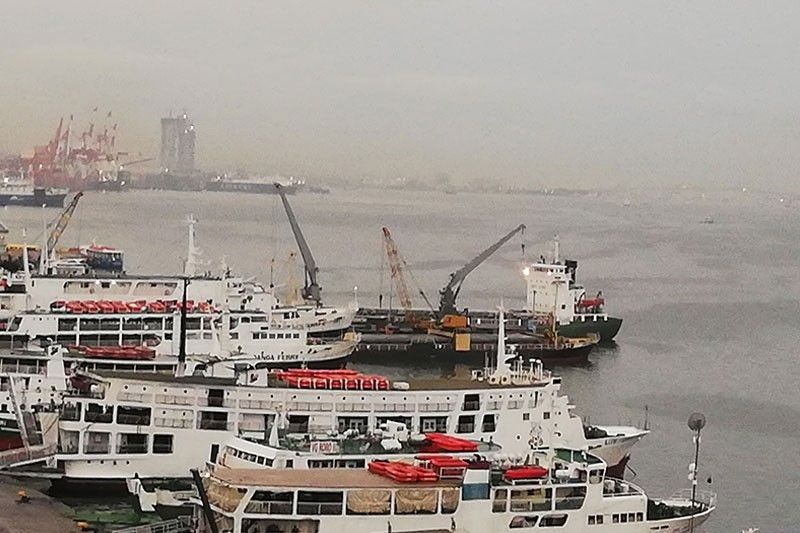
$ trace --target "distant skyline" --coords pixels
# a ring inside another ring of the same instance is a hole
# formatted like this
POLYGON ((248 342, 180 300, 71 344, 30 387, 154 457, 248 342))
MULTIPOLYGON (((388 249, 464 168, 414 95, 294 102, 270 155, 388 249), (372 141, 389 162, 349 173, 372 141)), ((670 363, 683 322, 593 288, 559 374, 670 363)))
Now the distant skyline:
POLYGON ((800 41, 800 3, 780 0, 765 5, 743 0, 663 3, 623 0, 612 2, 295 2, 144 2, 0 2, 0 152, 21 152, 48 141, 61 116, 86 124, 94 107, 111 111, 118 126, 117 148, 158 158, 161 117, 187 110, 197 128, 198 167, 209 169, 246 168, 255 173, 319 177, 451 179, 456 182, 493 178, 524 186, 591 187, 678 185, 749 187, 797 191, 800 165, 800 41))

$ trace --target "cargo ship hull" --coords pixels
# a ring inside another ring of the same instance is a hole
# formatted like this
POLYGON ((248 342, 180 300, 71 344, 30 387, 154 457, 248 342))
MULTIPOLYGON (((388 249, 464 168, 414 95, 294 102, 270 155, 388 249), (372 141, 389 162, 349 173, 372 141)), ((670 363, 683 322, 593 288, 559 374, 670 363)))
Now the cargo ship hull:
POLYGON ((50 191, 43 188, 35 188, 31 190, 18 192, 6 191, 0 191, 0 206, 6 206, 49 207, 62 208, 68 191, 50 191))

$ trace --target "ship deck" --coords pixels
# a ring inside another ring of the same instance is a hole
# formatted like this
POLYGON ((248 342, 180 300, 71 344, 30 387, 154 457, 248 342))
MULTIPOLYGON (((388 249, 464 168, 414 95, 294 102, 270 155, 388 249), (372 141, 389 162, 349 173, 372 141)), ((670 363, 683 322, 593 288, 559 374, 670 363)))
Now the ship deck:
MULTIPOLYGON (((395 481, 387 477, 369 472, 365 469, 316 469, 312 472, 306 470, 284 469, 242 469, 216 468, 211 478, 233 486, 262 487, 345 489, 372 488, 376 489, 385 488, 411 488, 420 486, 412 483, 406 483, 395 481)), ((460 487, 460 480, 439 480, 434 482, 425 482, 422 486, 427 488, 434 487, 460 487)))
MULTIPOLYGON (((401 383, 408 383, 408 389, 392 388, 384 392, 411 392, 425 390, 467 390, 478 389, 543 387, 550 383, 551 379, 545 378, 533 383, 520 384, 494 385, 485 380, 474 380, 467 376, 456 375, 451 377, 410 379, 401 383)), ((223 387, 236 386, 236 378, 207 377, 203 376, 186 376, 178 377, 168 374, 147 374, 124 371, 98 370, 92 373, 104 379, 127 380, 132 381, 166 383, 177 385, 189 385, 223 387)), ((300 390, 313 390, 293 387, 273 376, 269 376, 269 387, 246 386, 252 388, 270 388, 300 390)), ((342 391, 342 389, 324 389, 335 391, 342 391)), ((401 382, 392 382, 393 385, 401 382)))

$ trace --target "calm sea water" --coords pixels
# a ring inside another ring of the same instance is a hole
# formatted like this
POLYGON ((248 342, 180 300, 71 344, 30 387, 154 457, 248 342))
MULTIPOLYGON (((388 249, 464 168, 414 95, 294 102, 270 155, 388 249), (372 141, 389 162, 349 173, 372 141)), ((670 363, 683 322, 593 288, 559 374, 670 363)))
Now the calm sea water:
MULTIPOLYGON (((800 202, 771 193, 684 190, 630 191, 569 196, 481 195, 366 190, 336 191, 326 196, 300 195, 291 200, 321 270, 320 277, 326 301, 342 303, 352 298, 355 285, 360 303, 375 305, 381 286, 386 294, 386 280, 381 281, 381 226, 389 226, 417 281, 433 300, 453 270, 519 223, 528 225, 524 238, 516 238, 467 278, 458 304, 479 308, 522 304, 524 295, 521 242, 525 242, 529 260, 546 251, 555 232, 560 236, 562 255, 579 260, 578 276, 591 293, 602 288, 612 314, 625 318, 615 346, 596 351, 588 368, 560 369, 566 390, 580 414, 597 423, 643 423, 646 405, 653 433, 636 448, 631 464, 637 482, 653 495, 666 495, 685 486, 694 447, 685 421, 692 411, 704 412, 709 422, 703 433, 700 459, 702 486, 718 492, 720 506, 705 530, 729 533, 753 525, 765 531, 791 531, 800 520, 795 491, 800 482, 795 460, 800 429, 800 390, 797 386, 800 298, 797 262, 800 257, 800 202), (709 215, 715 223, 701 223, 709 215)), ((186 214, 197 216, 198 242, 214 270, 223 256, 234 270, 267 281, 273 256, 276 283, 285 283, 288 253, 295 247, 280 203, 275 197, 237 194, 140 191, 86 195, 61 244, 103 242, 124 248, 129 273, 178 273, 185 252, 186 214)), ((9 240, 18 239, 23 226, 31 237, 41 231, 40 209, 7 208, 0 217, 13 230, 9 240)), ((383 371, 421 373, 431 369, 400 370, 387 361, 383 371)))

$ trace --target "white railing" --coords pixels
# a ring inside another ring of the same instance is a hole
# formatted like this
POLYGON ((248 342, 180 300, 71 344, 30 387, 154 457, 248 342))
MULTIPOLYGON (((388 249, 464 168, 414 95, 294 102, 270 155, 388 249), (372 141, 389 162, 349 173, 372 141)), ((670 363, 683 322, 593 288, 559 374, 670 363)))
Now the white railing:
POLYGON ((186 406, 191 405, 195 402, 192 397, 178 396, 174 395, 158 394, 155 397, 156 403, 165 404, 180 405, 184 405, 186 406))
POLYGON ((419 404, 419 412, 450 412, 454 410, 455 402, 436 402, 432 403, 423 403, 419 404))
POLYGON ((179 428, 183 428, 188 429, 193 427, 194 423, 193 418, 185 419, 177 418, 173 418, 155 417, 154 422, 155 426, 162 427, 179 428))
POLYGON ((342 412, 369 412, 371 409, 371 405, 367 403, 337 403, 336 406, 337 411, 342 412))
MULTIPOLYGON (((712 507, 716 506, 717 496, 714 492, 706 490, 696 490, 695 497, 695 501, 708 507, 712 507)), ((667 500, 678 501, 682 501, 691 504, 692 498, 692 488, 685 488, 675 491, 667 500)))
POLYGON ((124 392, 120 392, 117 396, 119 401, 124 401, 142 403, 150 403, 152 395, 143 393, 124 392))

